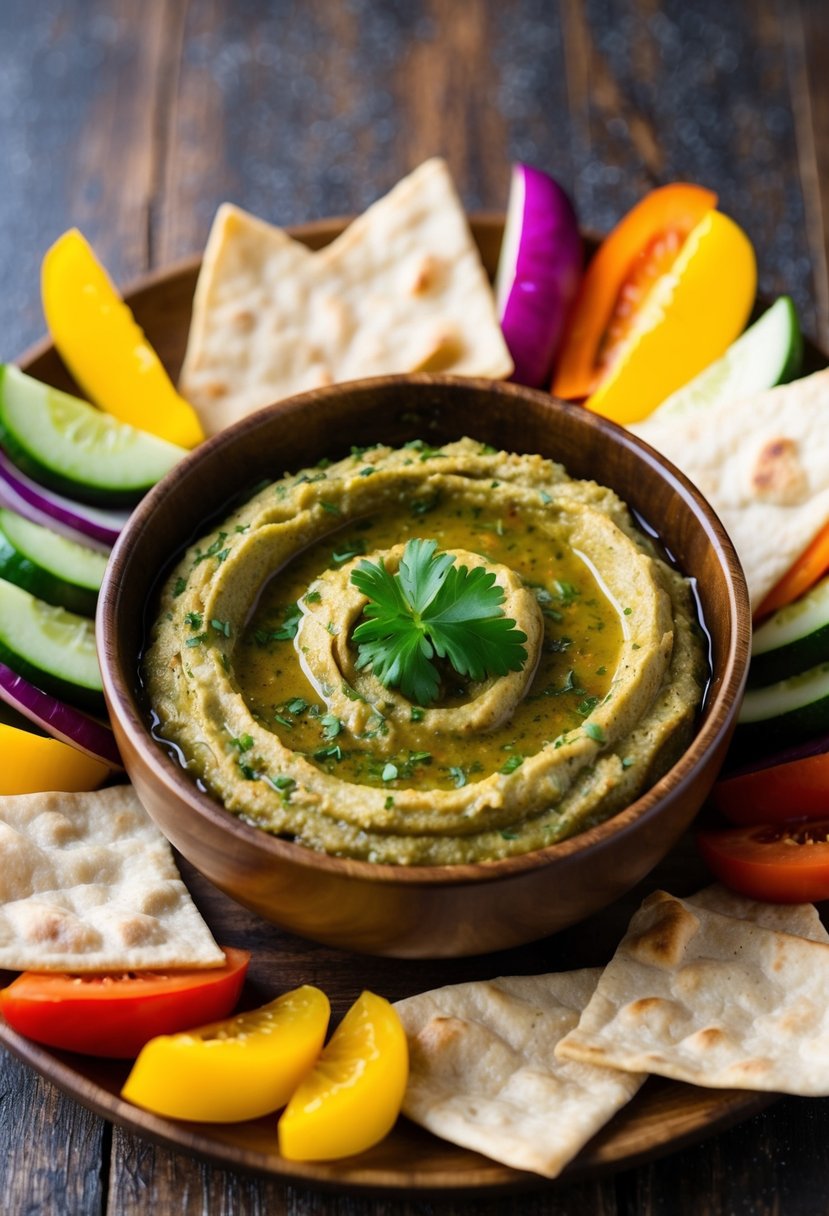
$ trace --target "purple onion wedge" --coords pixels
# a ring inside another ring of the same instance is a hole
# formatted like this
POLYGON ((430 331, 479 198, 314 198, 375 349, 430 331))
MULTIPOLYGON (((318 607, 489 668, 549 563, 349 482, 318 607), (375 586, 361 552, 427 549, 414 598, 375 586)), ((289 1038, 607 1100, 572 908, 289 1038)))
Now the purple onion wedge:
POLYGON ((4 452, 0 451, 0 506, 8 507, 33 522, 47 526, 77 541, 82 541, 104 550, 112 546, 126 523, 129 513, 104 510, 77 503, 41 486, 19 470, 4 452))
POLYGON ((567 316, 580 284, 583 261, 582 243, 574 210, 568 196, 552 177, 528 165, 518 164, 513 167, 506 222, 495 282, 496 304, 503 332, 515 366, 512 380, 530 387, 547 387, 567 316))
POLYGON ((109 726, 68 705, 33 685, 0 662, 0 699, 54 738, 66 743, 116 769, 123 767, 113 732, 109 726))

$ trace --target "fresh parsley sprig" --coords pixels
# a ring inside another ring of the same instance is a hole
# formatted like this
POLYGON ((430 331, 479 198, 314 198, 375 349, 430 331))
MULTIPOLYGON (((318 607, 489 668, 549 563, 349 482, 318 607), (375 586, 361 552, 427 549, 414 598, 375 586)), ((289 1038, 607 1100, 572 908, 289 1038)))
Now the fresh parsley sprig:
POLYGON ((415 705, 429 705, 437 698, 441 678, 434 659, 446 659, 458 675, 474 680, 521 670, 527 659, 526 636, 503 611, 504 591, 496 584, 495 575, 481 567, 456 566, 454 555, 438 552, 437 540, 413 539, 406 543, 397 574, 391 574, 381 561, 364 561, 351 573, 351 582, 369 600, 353 636, 358 646, 357 667, 369 667, 384 685, 397 687, 415 705))

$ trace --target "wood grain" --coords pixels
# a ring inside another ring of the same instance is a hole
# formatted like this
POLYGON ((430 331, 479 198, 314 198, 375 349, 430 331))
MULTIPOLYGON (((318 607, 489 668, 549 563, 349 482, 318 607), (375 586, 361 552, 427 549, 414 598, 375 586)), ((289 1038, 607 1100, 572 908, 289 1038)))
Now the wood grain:
MULTIPOLYGON (((0 359, 15 356, 43 331, 36 279, 42 250, 71 222, 81 222, 120 284, 161 261, 199 250, 217 202, 227 197, 282 223, 362 208, 428 151, 446 150, 468 207, 502 207, 507 163, 516 156, 549 168, 573 191, 584 225, 604 229, 652 182, 681 176, 709 184, 757 242, 764 291, 792 290, 806 326, 829 344, 829 285, 826 268, 829 203, 829 52, 825 0, 490 0, 460 5, 454 0, 240 0, 232 5, 213 0, 5 0, 0 7, 0 142, 4 155, 4 188, 0 193, 0 359)), ((599 1185, 570 1188, 554 1200, 389 1204, 319 1196, 206 1168, 116 1133, 112 1160, 101 1124, 4 1055, 0 1067, 0 1190, 6 1211, 188 1211, 371 1214, 428 1212, 727 1213, 809 1216, 826 1209, 828 1103, 790 1100, 708 1143, 599 1185), (90 1184, 96 1173, 84 1148, 96 1137, 109 1167, 109 1196, 90 1184)))

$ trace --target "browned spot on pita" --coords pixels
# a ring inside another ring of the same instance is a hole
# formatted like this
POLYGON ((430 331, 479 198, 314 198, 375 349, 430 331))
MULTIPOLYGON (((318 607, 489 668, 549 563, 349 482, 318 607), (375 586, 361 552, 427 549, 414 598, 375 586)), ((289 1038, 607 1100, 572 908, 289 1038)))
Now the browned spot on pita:
POLYGON ((807 498, 809 490, 806 474, 800 462, 797 443, 791 439, 780 437, 766 442, 757 457, 751 479, 752 488, 761 500, 784 506, 797 504, 807 498))
POLYGON ((433 255, 426 255, 418 264, 411 287, 411 293, 416 296, 425 294, 434 289, 438 282, 444 265, 441 260, 433 255))
POLYGON ((233 318, 233 322, 236 329, 243 333, 248 333, 255 327, 256 319, 254 315, 250 310, 242 309, 235 314, 233 318))
POLYGON ((201 390, 206 396, 212 399, 218 399, 228 394, 228 386, 224 383, 220 381, 213 381, 206 384, 202 385, 201 390))
POLYGON ((437 331, 429 344, 425 353, 417 365, 415 371, 437 372, 449 369, 463 357, 463 342, 457 332, 451 329, 437 331))
POLYGON ((727 1041, 727 1036, 720 1028, 711 1026, 702 1029, 692 1036, 691 1042, 693 1046, 705 1050, 715 1047, 727 1041))
POLYGON ((658 891, 646 901, 642 908, 652 907, 654 914, 650 924, 642 933, 630 937, 624 945, 626 952, 641 962, 668 969, 677 967, 681 962, 687 945, 699 927, 699 920, 680 903, 658 891))

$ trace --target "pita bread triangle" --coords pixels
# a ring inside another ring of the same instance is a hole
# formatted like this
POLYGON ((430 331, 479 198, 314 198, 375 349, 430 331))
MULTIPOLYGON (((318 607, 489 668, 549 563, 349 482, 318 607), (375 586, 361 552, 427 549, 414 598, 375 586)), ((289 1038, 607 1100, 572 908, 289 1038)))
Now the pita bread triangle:
POLYGON ((324 385, 367 376, 428 370, 502 379, 512 372, 512 363, 497 320, 493 294, 445 162, 437 158, 425 162, 353 222, 333 243, 314 253, 279 229, 227 203, 219 209, 208 239, 194 300, 190 333, 179 388, 195 408, 208 435, 279 399, 324 385))

